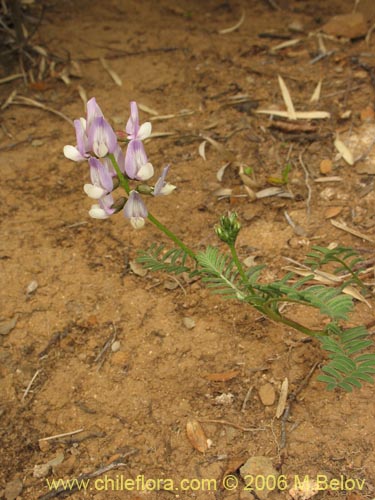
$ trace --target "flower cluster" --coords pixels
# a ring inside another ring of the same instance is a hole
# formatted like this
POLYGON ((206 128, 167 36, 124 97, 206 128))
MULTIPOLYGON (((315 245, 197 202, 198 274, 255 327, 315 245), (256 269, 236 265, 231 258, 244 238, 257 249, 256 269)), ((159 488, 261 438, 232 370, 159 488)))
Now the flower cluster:
POLYGON ((152 128, 150 123, 139 124, 138 108, 136 102, 130 102, 130 115, 125 129, 127 136, 127 149, 124 156, 114 131, 105 118, 94 97, 87 102, 87 116, 74 121, 77 146, 68 145, 64 147, 64 156, 76 162, 87 161, 90 169, 91 184, 84 184, 84 191, 91 198, 98 201, 92 206, 88 214, 93 218, 104 219, 121 210, 135 228, 142 228, 149 213, 140 193, 154 196, 170 194, 176 187, 165 181, 170 166, 164 168, 160 177, 154 187, 141 184, 131 190, 129 186, 129 180, 146 182, 154 175, 154 167, 148 160, 142 141, 150 136, 152 128), (125 189, 126 197, 122 197, 114 201, 112 193, 120 185, 125 189))

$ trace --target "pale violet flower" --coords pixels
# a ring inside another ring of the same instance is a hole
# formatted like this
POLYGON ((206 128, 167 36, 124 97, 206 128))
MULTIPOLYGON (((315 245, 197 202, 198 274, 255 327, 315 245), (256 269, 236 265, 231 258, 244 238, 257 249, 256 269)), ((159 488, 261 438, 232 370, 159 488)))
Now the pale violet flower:
POLYGON ((112 128, 106 120, 102 117, 96 117, 92 122, 88 130, 88 143, 90 150, 94 152, 95 155, 101 158, 105 157, 107 154, 115 152, 118 144, 116 135, 112 128))
POLYGON ((177 187, 173 185, 165 182, 165 179, 170 167, 169 165, 164 168, 160 177, 156 183, 154 187, 153 194, 155 196, 164 195, 168 195, 177 187))
POLYGON ((100 199, 98 204, 93 204, 89 212, 90 217, 97 219, 105 219, 110 217, 116 211, 113 207, 114 201, 112 195, 108 194, 109 195, 104 196, 100 199))
POLYGON ((76 133, 77 146, 68 145, 64 147, 64 156, 74 161, 82 161, 88 158, 92 152, 99 157, 103 157, 110 153, 114 153, 117 146, 117 138, 111 127, 105 119, 101 110, 94 97, 87 102, 87 117, 74 121, 74 125, 76 133))
POLYGON ((125 158, 125 171, 128 177, 132 179, 140 180, 145 181, 151 178, 154 174, 154 170, 152 164, 148 161, 146 153, 143 144, 140 140, 131 140, 128 145, 125 158))
POLYGON ((143 140, 147 138, 151 135, 152 127, 151 122, 146 122, 140 126, 139 121, 138 108, 136 102, 132 101, 130 104, 131 113, 126 126, 126 131, 129 140, 143 140))
POLYGON ((143 227, 145 223, 145 218, 147 217, 148 213, 147 209, 139 193, 133 190, 129 193, 129 197, 124 207, 124 214, 126 218, 129 218, 132 225, 135 229, 139 229, 143 227))
POLYGON ((77 146, 68 145, 64 146, 63 152, 65 157, 71 160, 76 161, 82 161, 87 159, 89 150, 88 142, 88 138, 86 134, 86 120, 83 118, 79 118, 81 119, 74 120, 74 125, 76 133, 77 146))
POLYGON ((109 159, 105 159, 102 161, 96 158, 92 157, 89 160, 90 171, 90 175, 92 184, 85 184, 84 189, 85 193, 91 198, 96 199, 100 199, 105 195, 109 193, 114 189, 113 178, 116 175, 109 159))

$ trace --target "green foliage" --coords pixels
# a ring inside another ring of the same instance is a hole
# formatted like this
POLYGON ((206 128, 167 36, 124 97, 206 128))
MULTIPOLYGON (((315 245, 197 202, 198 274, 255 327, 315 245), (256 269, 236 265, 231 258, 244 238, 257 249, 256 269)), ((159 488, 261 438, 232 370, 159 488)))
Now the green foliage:
POLYGON ((342 329, 338 322, 346 321, 353 306, 352 296, 343 293, 343 288, 351 281, 358 281, 362 284, 353 268, 360 260, 352 249, 338 248, 331 250, 321 247, 314 247, 307 260, 313 271, 311 275, 300 278, 293 272, 287 273, 282 279, 269 283, 262 283, 258 281, 265 265, 256 265, 247 270, 243 269, 234 250, 234 245, 227 243, 233 255, 222 254, 218 248, 210 246, 195 255, 193 265, 189 266, 189 255, 181 249, 174 249, 166 251, 163 245, 152 245, 147 251, 140 253, 138 259, 147 269, 177 274, 188 271, 192 275, 200 275, 202 282, 215 293, 229 299, 241 300, 251 305, 274 321, 286 324, 306 334, 319 338, 323 349, 329 353, 330 362, 323 368, 323 374, 317 379, 326 383, 328 390, 339 388, 349 392, 355 387, 361 387, 362 382, 372 382, 375 371, 375 354, 364 354, 364 350, 373 345, 365 328, 361 326, 356 328, 342 329), (313 330, 284 316, 279 310, 282 303, 293 303, 314 308, 331 319, 331 322, 319 331, 313 330), (315 285, 308 284, 314 277, 313 272, 325 265, 334 262, 337 272, 345 271, 351 273, 348 280, 336 287, 319 284, 315 285))
POLYGON ((352 391, 353 387, 360 388, 363 381, 372 383, 374 382, 372 374, 375 374, 375 354, 361 354, 361 352, 372 345, 372 341, 368 339, 368 333, 365 327, 363 326, 342 330, 334 324, 329 335, 321 337, 322 346, 329 354, 330 362, 322 368, 323 375, 318 376, 318 380, 326 383, 328 391, 337 388, 341 388, 348 392, 352 391))
MULTIPOLYGON (((265 285, 262 285, 257 288, 268 294, 272 301, 295 302, 309 306, 317 309, 322 313, 334 320, 348 320, 348 313, 352 310, 353 304, 352 298, 348 295, 342 294, 340 288, 334 288, 322 285, 313 285, 303 289, 303 284, 311 278, 311 276, 299 280, 291 284, 285 282, 284 280, 265 285)), ((290 273, 287 278, 291 277, 290 273)))
POLYGON ((224 254, 220 253, 216 247, 207 247, 206 250, 197 254, 197 261, 200 267, 199 272, 202 276, 202 281, 211 289, 216 293, 224 295, 227 298, 236 298, 242 301, 245 297, 238 268, 236 266, 232 258, 224 254))
POLYGON ((140 251, 137 258, 137 261, 142 264, 147 269, 154 271, 163 271, 169 273, 180 274, 184 272, 188 272, 191 273, 191 268, 186 263, 189 256, 183 249, 172 249, 165 251, 165 246, 163 245, 152 244, 146 251, 140 251))
POLYGON ((289 180, 289 174, 292 168, 292 164, 290 163, 288 163, 284 168, 282 171, 282 180, 284 184, 288 184, 289 180))
POLYGON ((363 260, 358 255, 356 251, 351 248, 339 247, 333 249, 317 246, 313 246, 311 252, 307 255, 307 259, 305 260, 305 264, 314 270, 319 269, 323 266, 329 263, 333 263, 335 267, 333 271, 336 275, 345 272, 350 274, 350 278, 344 282, 344 286, 354 282, 361 286, 363 289, 364 285, 358 275, 358 271, 355 270, 363 260))

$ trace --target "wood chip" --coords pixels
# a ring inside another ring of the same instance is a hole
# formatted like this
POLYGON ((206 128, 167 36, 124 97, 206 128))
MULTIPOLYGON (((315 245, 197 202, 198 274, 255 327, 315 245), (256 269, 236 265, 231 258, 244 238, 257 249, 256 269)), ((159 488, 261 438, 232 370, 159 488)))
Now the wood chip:
POLYGON ((280 395, 279 394, 279 399, 276 411, 276 418, 280 418, 284 412, 288 395, 288 378, 285 378, 281 386, 280 395))
POLYGON ((192 419, 187 422, 186 429, 187 436, 190 442, 195 449, 201 453, 205 453, 208 449, 208 441, 203 429, 199 422, 194 419, 192 419))
MULTIPOLYGON (((331 117, 330 113, 323 111, 296 111, 295 113, 296 119, 304 119, 308 120, 317 119, 326 119, 331 117)), ((289 113, 286 111, 275 110, 265 109, 260 109, 258 110, 254 110, 255 113, 263 114, 267 114, 280 117, 289 118, 289 113)))
POLYGON ((372 243, 375 243, 375 238, 370 237, 359 231, 355 229, 349 227, 346 223, 334 220, 330 220, 331 224, 337 228, 347 232, 359 238, 363 239, 372 243))

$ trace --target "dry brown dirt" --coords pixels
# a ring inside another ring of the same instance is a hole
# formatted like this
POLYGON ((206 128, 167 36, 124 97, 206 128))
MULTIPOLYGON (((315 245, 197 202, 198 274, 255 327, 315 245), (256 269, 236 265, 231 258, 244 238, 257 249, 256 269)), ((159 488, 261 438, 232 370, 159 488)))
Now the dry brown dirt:
MULTIPOLYGON (((237 471, 250 456, 266 456, 289 483, 287 490, 270 492, 269 500, 288 498, 296 477, 364 480, 363 490, 323 488, 315 498, 369 499, 375 497, 374 394, 370 384, 352 393, 328 392, 316 379, 323 356, 318 344, 289 329, 277 326, 246 306, 210 295, 200 282, 189 284, 180 277, 176 287, 173 277, 148 273, 144 278, 132 272, 130 265, 139 250, 166 239, 150 225, 136 232, 120 214, 103 222, 88 218, 90 203, 81 189, 88 178, 87 165, 70 163, 62 154, 63 145, 74 143, 74 130, 65 119, 37 107, 11 104, 2 111, 0 148, 1 186, 1 321, 18 317, 14 329, 0 338, 1 406, 1 453, 0 496, 10 499, 9 487, 22 481, 21 499, 65 497, 48 489, 46 479, 69 479, 99 471, 99 479, 137 478, 173 480, 176 489, 182 479, 216 479, 216 491, 191 490, 113 491, 109 480, 106 491, 90 483, 89 491, 67 492, 71 499, 252 499, 237 471), (274 416, 281 384, 287 376, 291 392, 300 390, 284 423, 274 416), (186 426, 193 419, 199 420, 212 446, 203 454, 195 449, 187 437, 186 426), (269 406, 263 404, 258 393, 265 384, 271 384, 277 400, 269 406), (228 471, 239 480, 233 492, 220 488, 220 479, 228 471), (35 467, 58 457, 62 461, 39 478, 35 467), (222 382, 211 374, 238 371, 222 382), (117 353, 103 347, 115 339, 120 342, 117 353), (41 438, 78 431, 82 432, 45 441, 41 438), (193 318, 195 327, 187 329, 183 318, 193 318), (318 366, 304 385, 303 381, 317 362, 318 366), (34 280, 38 288, 27 291, 34 280)), ((256 256, 256 262, 268 264, 265 280, 280 276, 287 257, 301 261, 313 244, 326 245, 334 242, 357 249, 366 258, 373 256, 373 243, 333 227, 326 209, 337 206, 338 218, 375 241, 373 169, 362 161, 352 166, 337 158, 333 143, 337 132, 357 134, 373 124, 375 41, 322 39, 330 55, 310 64, 319 53, 319 42, 314 33, 333 15, 353 12, 354 1, 277 0, 278 10, 268 0, 206 1, 82 1, 45 2, 45 14, 32 40, 57 59, 56 72, 61 71, 68 57, 79 62, 83 74, 66 86, 56 73, 31 86, 18 79, 0 85, 0 97, 3 104, 13 90, 73 119, 85 114, 77 88, 80 84, 90 98, 94 96, 115 128, 123 131, 129 112, 129 101, 134 100, 172 118, 153 121, 154 132, 174 133, 149 140, 147 152, 157 170, 171 163, 170 180, 178 189, 171 195, 148 203, 154 214, 196 250, 218 244, 213 228, 222 213, 235 209, 244 227, 237 244, 241 257, 256 256), (323 110, 331 113, 330 119, 312 121, 313 131, 274 129, 268 115, 255 114, 256 107, 285 109, 276 75, 282 75, 298 110, 323 110), (252 168, 260 189, 270 187, 269 177, 279 177, 287 162, 292 164, 288 187, 294 198, 271 197, 250 201, 235 167, 228 167, 220 184, 216 172, 230 159, 252 168), (332 175, 341 177, 340 182, 318 183, 322 159, 333 160, 332 175), (222 150, 206 144, 206 162, 197 151, 203 135, 220 142, 222 150), (99 61, 101 56, 122 79, 122 86, 117 86, 99 61), (278 35, 301 39, 298 44, 272 52, 273 47, 286 40, 278 35), (310 98, 320 79, 324 79, 319 103, 310 103, 310 98), (236 196, 222 199, 214 194, 221 187, 233 189, 236 196), (285 219, 284 211, 305 231, 298 235, 285 219), (245 19, 237 30, 223 34, 218 31, 235 25, 244 13, 245 19), (287 27, 298 22, 303 31, 292 33, 287 27), (237 95, 247 95, 243 103, 232 100, 237 95)), ((373 311, 358 302, 351 324, 371 324, 373 311)), ((19 72, 17 57, 2 61, 2 77, 19 72)), ((300 319, 315 328, 320 320, 306 311, 299 311, 300 319)), ((370 3, 362 2, 369 26, 374 22, 370 3)), ((142 111, 142 122, 151 117, 142 111)))

